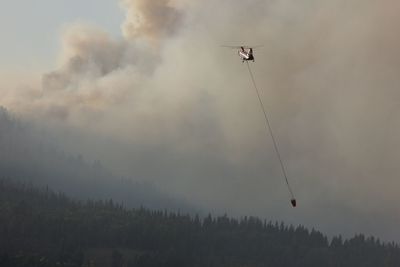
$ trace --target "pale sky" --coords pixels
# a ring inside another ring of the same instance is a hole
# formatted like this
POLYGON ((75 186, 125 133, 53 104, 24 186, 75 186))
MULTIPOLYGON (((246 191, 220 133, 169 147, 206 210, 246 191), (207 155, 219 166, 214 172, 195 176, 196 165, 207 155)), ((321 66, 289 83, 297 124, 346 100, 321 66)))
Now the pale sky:
POLYGON ((124 16, 123 12, 120 8, 117 0, 37 0, 33 1, 19 0, 0 0, 0 32, 2 33, 0 55, 0 70, 3 72, 23 72, 38 69, 52 69, 56 63, 55 60, 59 51, 61 30, 70 23, 78 21, 84 21, 98 26, 107 31, 113 35, 120 35, 120 25, 124 16))

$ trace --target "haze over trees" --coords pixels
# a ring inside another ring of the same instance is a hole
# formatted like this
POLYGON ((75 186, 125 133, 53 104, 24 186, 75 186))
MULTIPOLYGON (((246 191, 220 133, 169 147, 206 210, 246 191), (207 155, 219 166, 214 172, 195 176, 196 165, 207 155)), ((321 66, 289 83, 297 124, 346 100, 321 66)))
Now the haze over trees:
POLYGON ((148 184, 137 183, 116 177, 99 162, 89 163, 80 156, 75 156, 65 153, 47 139, 46 133, 29 124, 17 120, 1 107, 0 112, 0 215, 0 266, 8 267, 87 266, 254 266, 400 266, 400 247, 394 243, 385 243, 376 238, 360 234, 348 239, 337 236, 330 239, 319 231, 301 226, 286 225, 282 222, 273 222, 253 217, 230 218, 226 215, 217 217, 196 215, 194 207, 170 197, 148 184))
POLYGON ((203 218, 165 211, 150 210, 145 208, 127 209, 111 200, 86 201, 86 202, 72 200, 62 193, 55 193, 47 188, 38 189, 28 185, 7 180, 0 180, 0 265, 5 267, 24 266, 72 266, 261 266, 400 266, 400 247, 393 243, 383 243, 378 239, 360 234, 348 239, 337 236, 329 240, 322 232, 300 226, 295 227, 276 222, 263 221, 255 217, 243 217, 239 219, 233 219, 226 216, 214 217, 210 215, 203 218))
POLYGON ((0 178, 8 178, 44 186, 48 186, 55 190, 59 190, 79 199, 100 199, 111 198, 129 207, 138 207, 142 205, 158 209, 195 210, 194 206, 189 205, 166 194, 149 183, 136 182, 129 178, 117 177, 103 165, 100 161, 88 162, 79 154, 75 155, 69 154, 63 151, 53 142, 50 134, 31 123, 25 123, 16 118, 5 109, 0 106, 0 178))

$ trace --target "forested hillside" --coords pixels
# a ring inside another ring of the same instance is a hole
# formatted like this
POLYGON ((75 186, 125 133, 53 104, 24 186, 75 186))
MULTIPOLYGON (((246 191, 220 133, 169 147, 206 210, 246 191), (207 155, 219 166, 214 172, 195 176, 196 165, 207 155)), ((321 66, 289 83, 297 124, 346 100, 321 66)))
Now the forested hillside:
POLYGON ((46 188, 36 189, 30 185, 0 180, 0 267, 19 266, 113 266, 270 266, 375 266, 400 266, 400 249, 397 244, 383 243, 372 237, 361 235, 345 240, 340 237, 335 237, 331 240, 316 230, 309 230, 301 226, 289 226, 279 223, 264 221, 254 217, 244 217, 240 219, 233 219, 226 216, 200 218, 196 216, 144 209, 127 209, 121 205, 110 200, 81 202, 72 200, 63 194, 54 192, 46 188))
POLYGON ((168 195, 149 183, 135 182, 129 177, 118 177, 106 168, 101 162, 85 160, 79 153, 72 155, 61 150, 53 140, 51 134, 31 123, 25 123, 16 118, 0 105, 0 178, 8 178, 44 186, 48 185, 55 190, 60 190, 77 199, 85 199, 89 198, 96 199, 112 198, 116 201, 121 202, 130 207, 138 207, 142 205, 157 209, 164 208, 179 210, 196 210, 193 206, 168 195))

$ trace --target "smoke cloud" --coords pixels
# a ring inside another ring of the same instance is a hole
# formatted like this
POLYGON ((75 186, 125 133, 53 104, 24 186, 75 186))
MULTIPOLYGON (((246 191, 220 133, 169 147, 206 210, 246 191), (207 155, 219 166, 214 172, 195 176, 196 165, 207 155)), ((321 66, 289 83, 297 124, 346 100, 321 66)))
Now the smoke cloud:
POLYGON ((122 4, 127 10, 127 18, 122 27, 124 36, 128 39, 134 40, 138 38, 144 38, 157 43, 164 39, 169 37, 177 31, 182 20, 182 13, 173 7, 172 1, 168 0, 151 1, 141 0, 123 0, 122 4))
POLYGON ((9 109, 51 124, 60 137, 60 144, 71 150, 79 150, 89 157, 98 158, 123 175, 154 182, 169 191, 186 197, 208 209, 239 215, 253 214, 314 227, 332 234, 363 232, 380 236, 385 239, 400 239, 397 229, 400 211, 398 205, 400 143, 399 100, 400 36, 397 32, 399 2, 392 0, 377 1, 367 0, 295 1, 291 0, 267 1, 255 0, 240 4, 233 1, 166 1, 125 0, 120 3, 128 15, 122 26, 123 38, 116 39, 100 29, 80 23, 74 24, 63 32, 63 48, 58 69, 43 76, 41 84, 8 91, 2 101, 9 109), (265 45, 255 51, 256 63, 250 63, 268 111, 299 205, 298 209, 291 209, 283 179, 246 68, 237 57, 234 50, 223 50, 219 45, 242 45, 265 45), (79 133, 65 134, 72 130, 79 133))

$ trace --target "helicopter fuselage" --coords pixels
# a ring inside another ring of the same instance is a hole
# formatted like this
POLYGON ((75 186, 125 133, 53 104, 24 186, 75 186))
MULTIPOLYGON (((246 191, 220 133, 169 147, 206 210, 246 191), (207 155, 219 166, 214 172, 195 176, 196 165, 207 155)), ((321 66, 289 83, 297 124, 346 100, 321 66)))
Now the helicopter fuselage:
POLYGON ((242 47, 241 47, 238 52, 239 57, 241 58, 244 63, 244 61, 248 61, 250 60, 254 61, 253 51, 252 48, 246 49, 242 47))

